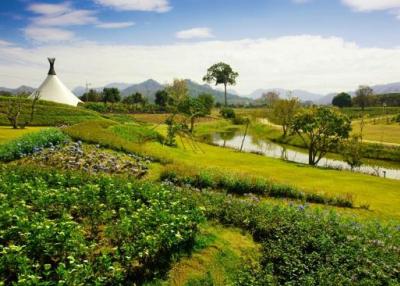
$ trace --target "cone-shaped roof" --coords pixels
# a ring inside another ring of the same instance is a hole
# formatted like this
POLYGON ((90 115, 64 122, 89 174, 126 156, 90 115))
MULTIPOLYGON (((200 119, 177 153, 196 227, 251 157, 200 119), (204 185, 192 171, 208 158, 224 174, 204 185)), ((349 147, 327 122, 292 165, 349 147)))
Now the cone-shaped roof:
POLYGON ((34 99, 35 94, 39 91, 39 99, 42 100, 51 101, 59 103, 66 104, 74 106, 77 106, 80 101, 61 81, 57 76, 55 72, 54 66, 55 58, 48 58, 50 65, 50 69, 47 77, 37 90, 29 97, 34 99))

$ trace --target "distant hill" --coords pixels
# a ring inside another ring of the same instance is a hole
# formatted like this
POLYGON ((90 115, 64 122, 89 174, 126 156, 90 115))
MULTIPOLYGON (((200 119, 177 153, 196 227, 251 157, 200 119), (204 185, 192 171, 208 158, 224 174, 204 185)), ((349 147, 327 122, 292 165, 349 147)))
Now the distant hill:
POLYGON ((303 90, 296 89, 294 90, 288 90, 280 88, 272 88, 270 89, 258 89, 249 95, 250 98, 255 99, 259 99, 265 93, 273 91, 279 93, 281 98, 285 98, 289 93, 291 93, 293 97, 297 97, 298 98, 302 101, 311 101, 315 102, 319 100, 323 95, 310 92, 303 90))
MULTIPOLYGON (((121 95, 125 97, 134 93, 139 92, 151 102, 154 102, 156 92, 165 88, 165 85, 161 84, 153 79, 150 79, 143 82, 137 84, 117 83, 112 83, 105 86, 108 87, 116 87, 121 91, 121 95)), ((190 96, 196 97, 202 93, 208 93, 212 94, 215 98, 216 102, 224 103, 224 92, 219 90, 213 89, 210 85, 206 84, 199 84, 191 80, 185 79, 188 87, 190 96)), ((251 99, 244 97, 228 92, 227 96, 230 103, 235 104, 247 104, 253 101, 251 99)), ((78 96, 83 95, 86 91, 85 87, 79 86, 81 87, 77 87, 72 91, 78 96)), ((98 87, 96 88, 91 88, 98 91, 102 91, 104 87, 98 87)))
POLYGON ((150 79, 138 84, 135 84, 129 86, 121 91, 122 96, 127 96, 137 92, 141 93, 144 97, 148 98, 149 102, 154 102, 155 98, 155 95, 157 91, 164 89, 164 85, 163 85, 152 79, 150 79))
POLYGON ((0 87, 0 92, 9 92, 14 95, 18 94, 25 93, 29 94, 33 92, 35 89, 29 86, 21 85, 23 86, 21 86, 17 88, 13 89, 2 87, 0 87))
MULTIPOLYGON (((382 94, 387 94, 400 93, 400 82, 398 82, 394 83, 384 84, 371 86, 375 94, 379 95, 382 94)), ((339 92, 335 93, 331 93, 326 95, 319 100, 318 99, 317 103, 322 104, 331 104, 332 100, 339 92)), ((347 93, 351 95, 351 96, 355 96, 355 91, 348 91, 347 93)))

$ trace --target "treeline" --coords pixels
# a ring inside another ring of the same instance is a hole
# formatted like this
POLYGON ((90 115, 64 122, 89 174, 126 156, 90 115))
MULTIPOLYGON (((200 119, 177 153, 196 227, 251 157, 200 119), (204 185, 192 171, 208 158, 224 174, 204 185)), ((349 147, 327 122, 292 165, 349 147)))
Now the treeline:
POLYGON ((332 101, 332 105, 342 108, 345 107, 360 107, 363 111, 367 107, 375 107, 379 106, 386 107, 391 107, 400 106, 400 93, 378 94, 380 95, 374 94, 373 89, 368 86, 360 86, 356 92, 356 94, 353 98, 350 94, 343 92, 338 94, 334 97, 332 101))

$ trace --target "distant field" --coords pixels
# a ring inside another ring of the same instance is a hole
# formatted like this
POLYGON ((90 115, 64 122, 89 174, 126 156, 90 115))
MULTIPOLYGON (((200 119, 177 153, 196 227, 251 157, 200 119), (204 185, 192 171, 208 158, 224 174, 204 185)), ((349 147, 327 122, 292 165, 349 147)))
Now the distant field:
MULTIPOLYGON (((373 141, 377 143, 391 143, 400 144, 400 123, 392 123, 388 124, 381 122, 374 124, 373 122, 369 122, 365 124, 363 131, 363 136, 365 140, 373 141)), ((360 128, 360 123, 361 122, 357 121, 352 124, 353 128, 353 132, 355 133, 359 132, 360 128)))
POLYGON ((0 126, 0 144, 4 143, 11 140, 19 137, 25 134, 37 131, 44 128, 45 127, 28 127, 24 129, 19 129, 15 130, 8 126, 0 126))

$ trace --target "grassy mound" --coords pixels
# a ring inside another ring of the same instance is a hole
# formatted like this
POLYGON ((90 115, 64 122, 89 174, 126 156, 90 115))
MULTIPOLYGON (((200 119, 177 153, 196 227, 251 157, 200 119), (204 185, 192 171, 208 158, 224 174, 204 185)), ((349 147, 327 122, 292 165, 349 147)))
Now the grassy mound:
MULTIPOLYGON (((76 107, 47 101, 38 101, 33 121, 31 125, 36 126, 55 126, 76 124, 77 123, 88 120, 101 119, 101 117, 98 113, 80 107, 76 107)), ((14 100, 16 98, 0 97, 0 125, 10 125, 4 112, 7 113, 8 105, 10 100, 14 100)), ((22 112, 20 117, 21 119, 28 118, 30 114, 31 104, 31 99, 24 99, 22 112)))

